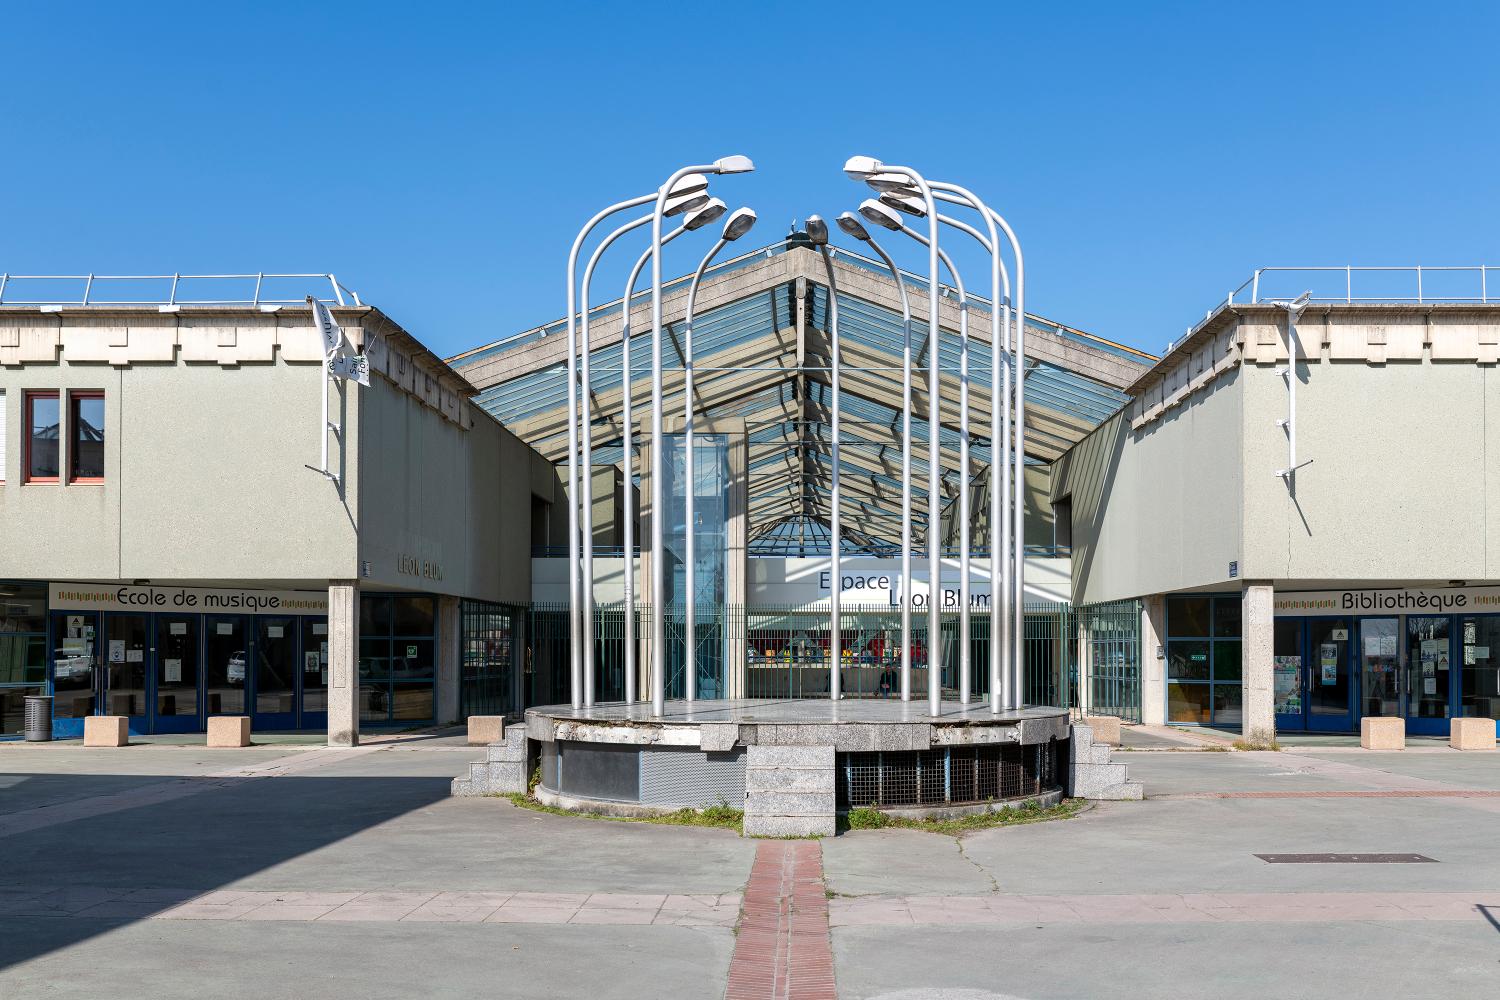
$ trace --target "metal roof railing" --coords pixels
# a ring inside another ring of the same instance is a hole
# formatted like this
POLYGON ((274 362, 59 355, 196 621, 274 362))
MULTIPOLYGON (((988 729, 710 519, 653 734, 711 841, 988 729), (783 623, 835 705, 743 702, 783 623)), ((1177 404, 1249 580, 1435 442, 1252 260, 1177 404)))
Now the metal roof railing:
POLYGON ((1257 268, 1250 277, 1203 313, 1203 318, 1187 329, 1184 337, 1168 343, 1167 352, 1203 327, 1219 310, 1237 305, 1254 305, 1295 298, 1305 292, 1311 292, 1310 302, 1354 304, 1481 304, 1500 303, 1500 284, 1494 297, 1489 294, 1489 271, 1495 271, 1500 277, 1500 265, 1423 266, 1343 266, 1271 267, 1257 268))
POLYGON ((363 306, 359 294, 341 284, 333 274, 284 274, 262 273, 249 274, 85 275, 24 275, 0 273, 0 305, 62 306, 133 306, 152 305, 169 308, 186 305, 259 307, 303 304, 308 294, 326 281, 328 294, 314 296, 330 304, 363 306), (58 283, 73 283, 74 296, 15 297, 18 284, 22 295, 36 295, 39 291, 27 291, 27 283, 42 283, 42 289, 58 287, 58 283), (298 282, 298 295, 290 295, 287 282, 298 282), (188 297, 216 293, 222 293, 217 297, 188 297), (222 294, 243 291, 239 296, 222 294), (132 297, 116 297, 136 292, 132 297))

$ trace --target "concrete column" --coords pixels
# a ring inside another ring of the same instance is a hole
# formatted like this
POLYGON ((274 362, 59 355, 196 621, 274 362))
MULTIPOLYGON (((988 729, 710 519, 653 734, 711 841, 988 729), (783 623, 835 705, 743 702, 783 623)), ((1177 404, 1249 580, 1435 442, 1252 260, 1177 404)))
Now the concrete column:
POLYGON ((1251 744, 1272 743, 1276 736, 1273 687, 1274 667, 1274 587, 1267 583, 1246 583, 1243 593, 1242 682, 1243 714, 1242 732, 1245 740, 1251 744))
POLYGON ((1079 713, 1084 717, 1092 714, 1093 691, 1090 677, 1092 670, 1091 647, 1088 628, 1082 610, 1077 612, 1075 660, 1077 664, 1077 681, 1078 685, 1077 700, 1079 713))
POLYGON ((1166 722, 1165 595, 1152 595, 1142 599, 1140 634, 1140 657, 1142 716, 1142 723, 1160 725, 1166 722))
POLYGON ((519 713, 525 709, 525 671, 528 660, 527 651, 529 639, 527 631, 527 615, 524 609, 517 609, 513 619, 513 630, 511 672, 512 711, 519 713))
POLYGON ((329 746, 353 747, 359 743, 359 698, 360 694, 358 670, 359 624, 359 589, 357 581, 330 581, 328 591, 329 598, 328 629, 329 651, 328 724, 327 737, 329 746))
POLYGON ((438 666, 435 697, 436 703, 436 721, 440 723, 462 722, 460 698, 461 678, 461 631, 460 598, 442 595, 438 600, 438 666))

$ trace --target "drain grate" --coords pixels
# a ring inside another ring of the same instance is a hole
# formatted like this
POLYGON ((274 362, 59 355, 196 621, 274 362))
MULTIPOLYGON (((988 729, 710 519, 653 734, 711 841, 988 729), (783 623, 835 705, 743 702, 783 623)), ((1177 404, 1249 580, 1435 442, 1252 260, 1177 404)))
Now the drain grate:
POLYGON ((1392 864, 1437 863, 1435 859, 1423 855, 1410 853, 1311 853, 1307 854, 1255 854, 1254 856, 1268 863, 1275 864, 1392 864))

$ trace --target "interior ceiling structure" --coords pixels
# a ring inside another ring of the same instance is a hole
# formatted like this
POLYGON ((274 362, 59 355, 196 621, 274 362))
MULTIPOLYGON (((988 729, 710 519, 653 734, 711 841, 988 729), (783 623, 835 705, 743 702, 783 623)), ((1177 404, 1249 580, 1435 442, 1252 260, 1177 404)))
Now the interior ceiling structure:
MULTIPOLYGON (((712 421, 743 421, 748 433, 749 537, 753 554, 827 548, 831 493, 828 281, 821 257, 797 235, 720 264, 708 272, 699 288, 694 321, 694 407, 701 428, 712 421)), ((901 359, 903 330, 898 289, 885 266, 839 248, 833 254, 838 294, 841 361, 840 519, 848 552, 884 552, 899 544, 902 461, 901 359)), ((1028 462, 1050 463, 1126 402, 1125 388, 1156 358, 1034 315, 1027 315, 1025 448, 1028 462)), ((474 400, 552 462, 567 461, 567 325, 561 320, 448 359, 481 392, 474 400)), ((590 311, 590 379, 595 464, 622 464, 622 304, 616 299, 590 311)), ((904 273, 913 312, 911 434, 914 533, 925 538, 927 517, 928 409, 928 335, 925 279, 904 273)), ((957 293, 945 286, 940 298, 940 443, 944 505, 960 495, 960 337, 957 293)), ((990 317, 987 299, 969 295, 971 487, 983 491, 990 463, 990 317)), ((683 316, 687 281, 684 276, 664 287, 663 401, 669 422, 684 415, 683 316)), ((650 289, 632 299, 630 369, 637 444, 650 419, 650 289)))

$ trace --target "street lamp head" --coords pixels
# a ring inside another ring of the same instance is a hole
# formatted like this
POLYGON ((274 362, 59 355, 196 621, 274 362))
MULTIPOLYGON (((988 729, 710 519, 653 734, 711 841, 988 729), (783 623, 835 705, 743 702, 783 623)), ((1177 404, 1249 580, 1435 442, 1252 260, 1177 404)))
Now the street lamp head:
POLYGON ((748 157, 741 155, 734 155, 714 161, 714 172, 720 174, 728 174, 752 172, 755 164, 748 157))
POLYGON ((708 204, 711 199, 704 189, 690 194, 670 196, 663 207, 663 215, 667 217, 676 216, 708 204))
POLYGON ((705 204, 691 212, 684 221, 683 226, 687 231, 694 231, 708 225, 723 216, 727 209, 726 204, 718 198, 706 199, 705 204))
POLYGON ((848 159, 843 168, 844 172, 852 179, 862 181, 882 172, 882 164, 878 159, 866 156, 853 156, 848 159))
POLYGON ((869 233, 854 214, 846 211, 838 217, 837 222, 840 229, 849 236, 867 243, 870 239, 869 233))
POLYGON ((701 173, 690 173, 678 179, 671 189, 670 196, 675 197, 695 193, 706 190, 708 183, 707 177, 701 173))
POLYGON ((872 224, 894 231, 899 231, 904 228, 904 223, 898 212, 875 199, 866 199, 859 207, 859 215, 872 224))
POLYGON ((927 213, 925 201, 918 197, 914 197, 888 191, 880 195, 879 199, 881 203, 900 212, 919 218, 925 218, 927 213))
POLYGON ((731 214, 725 224, 721 237, 728 242, 734 241, 747 234, 757 221, 757 216, 754 210, 748 207, 741 207, 731 214))
POLYGON ((816 247, 827 246, 829 237, 829 231, 826 222, 819 215, 812 215, 805 221, 805 229, 809 242, 816 247))
POLYGON ((889 172, 882 172, 865 177, 865 182, 873 189, 878 192, 892 192, 905 195, 915 195, 918 190, 911 178, 904 174, 889 172))

